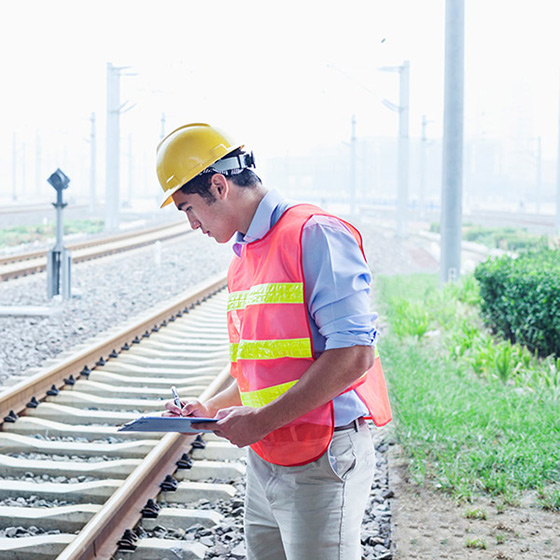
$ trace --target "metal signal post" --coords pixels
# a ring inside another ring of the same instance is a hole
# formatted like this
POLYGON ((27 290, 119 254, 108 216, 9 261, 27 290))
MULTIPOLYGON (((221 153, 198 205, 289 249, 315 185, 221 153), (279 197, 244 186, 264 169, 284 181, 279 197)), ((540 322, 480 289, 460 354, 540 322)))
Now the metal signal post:
POLYGON ((68 186, 71 180, 58 168, 47 180, 57 192, 57 200, 53 205, 56 209, 57 214, 56 233, 56 244, 47 254, 47 296, 52 299, 55 295, 61 295, 63 299, 69 299, 71 296, 71 253, 63 245, 63 236, 64 226, 62 212, 67 203, 63 203, 63 192, 68 186))

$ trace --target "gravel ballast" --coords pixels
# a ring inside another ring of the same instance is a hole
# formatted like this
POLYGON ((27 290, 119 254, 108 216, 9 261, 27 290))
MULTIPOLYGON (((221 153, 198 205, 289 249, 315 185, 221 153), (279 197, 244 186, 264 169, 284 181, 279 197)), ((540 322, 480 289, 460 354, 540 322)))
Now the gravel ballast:
POLYGON ((230 258, 230 247, 222 246, 196 232, 171 242, 166 242, 92 261, 72 265, 72 297, 65 301, 58 298, 48 299, 46 272, 0 283, 0 306, 24 306, 47 307, 54 314, 45 316, 12 316, 0 317, 0 386, 9 377, 25 375, 28 368, 39 367, 44 361, 125 321, 225 270, 230 258))

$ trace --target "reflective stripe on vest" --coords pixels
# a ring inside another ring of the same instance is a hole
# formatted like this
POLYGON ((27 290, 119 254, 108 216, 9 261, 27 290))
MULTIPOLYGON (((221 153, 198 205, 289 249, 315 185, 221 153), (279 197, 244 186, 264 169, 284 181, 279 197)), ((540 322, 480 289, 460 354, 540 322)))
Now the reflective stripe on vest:
POLYGON ((247 392, 240 392, 241 400, 243 405, 258 408, 270 403, 278 397, 288 391, 297 381, 298 380, 287 382, 279 385, 273 386, 259 390, 247 392))
MULTIPOLYGON (((241 400, 243 405, 258 408, 270 403, 283 394, 296 384, 298 380, 294 380, 294 381, 272 386, 258 390, 245 392, 240 391, 241 400)), ((358 382, 364 380, 368 372, 366 371, 358 380, 358 382)))
POLYGON ((303 303, 303 283, 269 283, 267 284, 261 284, 253 286, 250 290, 229 293, 227 311, 242 309, 250 305, 288 303, 303 303))
POLYGON ((238 343, 234 343, 230 344, 230 362, 236 362, 239 360, 263 360, 285 358, 312 358, 311 342, 309 338, 302 338, 300 339, 266 340, 253 341, 249 340, 242 340, 238 343))

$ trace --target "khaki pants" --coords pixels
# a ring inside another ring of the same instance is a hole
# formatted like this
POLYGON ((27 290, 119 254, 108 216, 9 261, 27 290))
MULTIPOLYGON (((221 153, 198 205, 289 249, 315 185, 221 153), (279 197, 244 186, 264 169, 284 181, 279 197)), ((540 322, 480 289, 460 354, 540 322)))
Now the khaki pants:
POLYGON ((335 432, 328 451, 315 462, 295 467, 284 467, 268 463, 249 450, 245 512, 245 535, 247 550, 247 560, 361 560, 360 529, 375 469, 375 452, 368 426, 363 423, 357 431, 353 429, 335 432))

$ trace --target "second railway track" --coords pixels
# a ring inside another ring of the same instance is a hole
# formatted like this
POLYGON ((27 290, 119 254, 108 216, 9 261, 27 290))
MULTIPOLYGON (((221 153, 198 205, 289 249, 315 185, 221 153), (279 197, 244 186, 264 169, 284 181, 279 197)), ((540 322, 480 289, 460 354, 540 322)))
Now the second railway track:
POLYGON ((207 433, 204 438, 179 434, 119 433, 116 427, 142 414, 159 413, 170 396, 169 385, 176 385, 181 397, 206 397, 229 381, 228 366, 229 359, 225 310, 227 295, 222 275, 131 322, 104 335, 30 378, 0 392, 0 471, 0 502, 18 505, 0 505, 0 549, 0 558, 10 560, 112 558, 118 549, 118 558, 204 558, 209 549, 202 542, 180 538, 139 538, 162 526, 183 535, 190 527, 210 527, 221 523, 220 513, 195 508, 200 498, 208 500, 230 499, 236 492, 233 482, 244 476, 243 451, 207 433), (157 500, 168 504, 158 508, 157 500))
MULTIPOLYGON (((77 263, 117 253, 134 249, 187 234, 191 232, 185 221, 156 226, 139 231, 127 232, 72 244, 67 246, 68 250, 72 252, 72 262, 77 263)), ((24 276, 47 270, 47 254, 45 250, 31 252, 27 252, 4 257, 0 257, 0 281, 24 276)))

